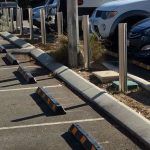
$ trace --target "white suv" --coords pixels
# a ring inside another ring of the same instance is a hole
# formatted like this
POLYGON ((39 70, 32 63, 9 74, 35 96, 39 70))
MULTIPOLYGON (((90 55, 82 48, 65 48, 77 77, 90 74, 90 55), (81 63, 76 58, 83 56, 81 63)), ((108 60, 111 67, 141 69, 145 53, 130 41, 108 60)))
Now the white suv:
POLYGON ((127 22, 129 28, 133 25, 141 20, 150 16, 150 0, 117 0, 115 1, 106 3, 97 8, 93 13, 90 19, 91 27, 92 31, 98 36, 104 39, 112 38, 115 32, 116 34, 118 30, 117 29, 119 23, 123 22, 127 22))

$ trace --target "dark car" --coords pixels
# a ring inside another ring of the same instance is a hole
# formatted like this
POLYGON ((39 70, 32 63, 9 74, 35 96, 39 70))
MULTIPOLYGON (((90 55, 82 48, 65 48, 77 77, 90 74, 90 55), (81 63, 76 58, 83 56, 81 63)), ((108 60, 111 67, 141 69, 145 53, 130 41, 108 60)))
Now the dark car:
POLYGON ((150 18, 146 18, 148 19, 145 19, 139 22, 135 25, 132 28, 129 34, 130 48, 134 53, 136 57, 143 59, 141 58, 145 57, 143 58, 148 58, 149 60, 150 56, 150 18))
POLYGON ((139 22, 135 25, 134 25, 129 34, 130 46, 131 47, 137 50, 137 51, 142 50, 144 50, 144 47, 148 45, 150 45, 150 18, 146 18, 148 19, 145 19, 139 22))
POLYGON ((28 8, 30 7, 34 8, 42 5, 45 4, 45 0, 16 0, 17 3, 19 7, 23 8, 23 16, 25 20, 28 19, 28 8))

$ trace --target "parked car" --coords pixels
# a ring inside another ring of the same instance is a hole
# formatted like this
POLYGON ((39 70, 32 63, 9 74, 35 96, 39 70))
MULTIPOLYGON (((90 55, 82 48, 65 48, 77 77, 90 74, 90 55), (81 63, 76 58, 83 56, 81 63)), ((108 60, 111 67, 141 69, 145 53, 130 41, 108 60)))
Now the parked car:
POLYGON ((94 10, 98 7, 106 2, 115 1, 113 0, 78 0, 81 1, 79 6, 78 7, 78 11, 79 19, 81 19, 83 15, 87 15, 91 16, 94 10))
POLYGON ((136 54, 136 56, 141 57, 149 57, 150 59, 150 18, 146 18, 148 19, 145 19, 139 22, 133 26, 129 33, 129 39, 130 43, 129 45, 131 50, 135 52, 136 50, 138 54, 136 54))
POLYGON ((49 12, 50 14, 53 15, 55 15, 56 13, 55 11, 54 14, 53 13, 52 9, 54 9, 56 11, 57 5, 57 0, 47 0, 43 5, 33 8, 33 19, 39 19, 40 17, 40 10, 41 8, 45 8, 46 12, 46 19, 48 15, 49 12), (52 11, 50 12, 48 11, 52 11))
POLYGON ((19 7, 23 8, 23 16, 25 20, 28 19, 28 8, 31 7, 32 8, 40 6, 44 4, 45 4, 45 0, 16 0, 17 3, 19 7))
POLYGON ((48 32, 49 30, 50 24, 55 24, 55 18, 57 7, 57 0, 46 0, 44 4, 38 7, 33 8, 33 24, 38 27, 40 28, 41 24, 40 15, 40 10, 41 8, 45 8, 45 12, 47 13, 45 13, 46 23, 46 28, 48 32))
POLYGON ((32 8, 33 8, 44 5, 46 0, 30 0, 30 4, 32 8))
MULTIPOLYGON (((93 1, 89 0, 78 0, 78 8, 79 20, 81 20, 83 14, 84 15, 91 15, 96 8, 100 5, 107 1, 111 1, 109 0, 91 0, 93 1)), ((40 17, 40 9, 43 7, 47 8, 46 9, 46 18, 50 18, 51 21, 51 18, 53 22, 55 19, 56 14, 58 5, 59 5, 58 2, 58 0, 47 0, 47 2, 43 5, 39 7, 37 7, 33 9, 34 19, 37 23, 37 20, 40 21, 39 19, 40 17)), ((66 13, 67 11, 62 9, 61 11, 65 12, 66 13)), ((65 16, 64 18, 64 22, 68 22, 65 20, 66 18, 65 16)), ((66 9, 66 7, 62 7, 65 9, 66 9)))
POLYGON ((145 19, 134 25, 130 31, 129 35, 130 45, 132 47, 137 50, 145 50, 147 45, 150 45, 150 18, 146 18, 148 19, 145 19))
POLYGON ((108 2, 102 5, 96 9, 90 19, 91 27, 92 31, 99 37, 110 41, 112 40, 117 41, 118 29, 118 24, 123 22, 128 23, 128 30, 135 24, 143 19, 144 19, 150 16, 150 10, 149 8, 150 4, 150 0, 115 0, 117 1, 108 2))
POLYGON ((18 6, 25 9, 29 7, 33 7, 32 8, 40 6, 44 4, 45 4, 45 0, 15 0, 18 4, 18 6))

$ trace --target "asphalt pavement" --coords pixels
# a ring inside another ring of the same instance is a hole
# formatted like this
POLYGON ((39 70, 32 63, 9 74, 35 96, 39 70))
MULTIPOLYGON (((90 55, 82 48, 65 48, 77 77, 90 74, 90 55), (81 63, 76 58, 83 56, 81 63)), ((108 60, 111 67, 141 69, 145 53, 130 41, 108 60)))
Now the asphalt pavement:
MULTIPOLYGON (((16 57, 20 64, 33 74, 37 81, 37 83, 33 84, 27 84, 21 75, 17 71, 19 65, 10 65, 6 58, 5 59, 5 54, 0 54, 0 138, 0 150, 57 150, 61 149, 66 150, 72 149, 77 150, 83 149, 81 145, 67 132, 72 123, 77 123, 93 137, 101 145, 107 150, 119 150, 130 149, 134 150, 141 149, 136 142, 132 140, 121 132, 115 124, 115 126, 110 122, 106 119, 104 114, 98 112, 91 107, 86 101, 86 100, 80 97, 63 84, 63 82, 53 77, 51 73, 43 67, 27 54, 12 54, 16 57), (35 92, 38 86, 45 87, 50 94, 64 107, 66 111, 66 115, 55 115, 47 106, 35 92)), ((0 37, 0 44, 1 44, 8 49, 16 49, 18 48, 0 37)))

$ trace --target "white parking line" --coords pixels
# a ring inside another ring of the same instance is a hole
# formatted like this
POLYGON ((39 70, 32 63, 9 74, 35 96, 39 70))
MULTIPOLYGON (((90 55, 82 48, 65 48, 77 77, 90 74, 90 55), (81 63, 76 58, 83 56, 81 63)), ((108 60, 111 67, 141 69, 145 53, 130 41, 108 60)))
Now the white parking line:
MULTIPOLYGON (((39 87, 29 87, 27 88, 20 88, 10 89, 0 90, 0 92, 6 92, 13 91, 17 91, 30 90, 37 89, 39 87)), ((48 86, 43 86, 43 88, 51 88, 62 87, 62 85, 60 84, 56 85, 48 86)))
MULTIPOLYGON (((17 69, 19 67, 17 66, 13 67, 4 67, 0 68, 0 70, 6 70, 17 69)), ((33 65, 35 66, 24 66, 24 68, 42 68, 39 66, 33 65)))
POLYGON ((26 125, 18 126, 6 127, 2 127, 1 126, 0 131, 7 130, 18 129, 27 128, 40 127, 47 126, 60 125, 65 124, 80 123, 86 122, 101 121, 105 119, 103 118, 92 118, 94 119, 90 119, 78 120, 66 121, 58 122, 46 123, 38 124, 26 125))

